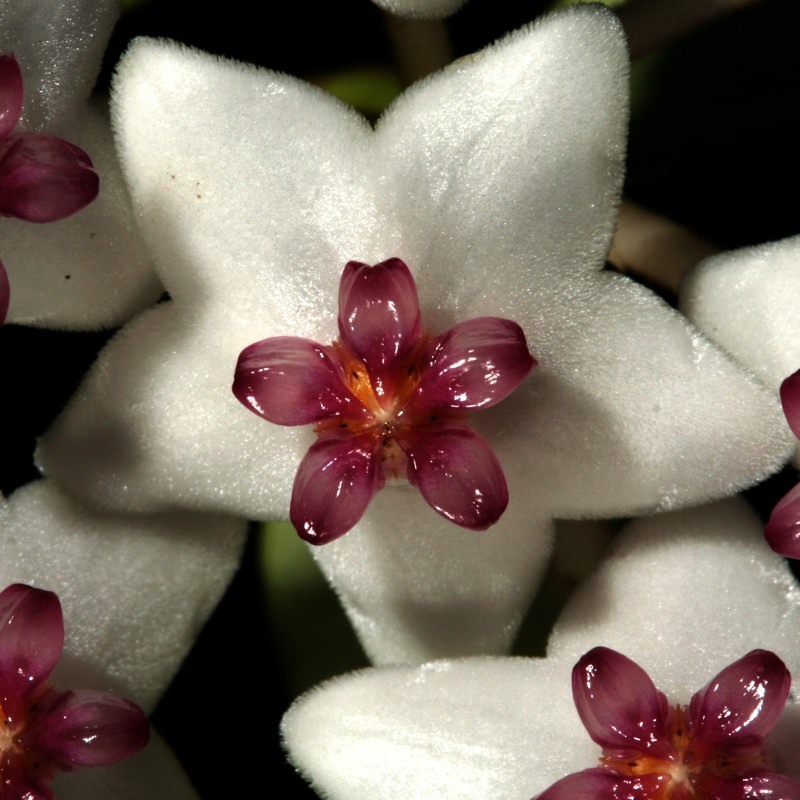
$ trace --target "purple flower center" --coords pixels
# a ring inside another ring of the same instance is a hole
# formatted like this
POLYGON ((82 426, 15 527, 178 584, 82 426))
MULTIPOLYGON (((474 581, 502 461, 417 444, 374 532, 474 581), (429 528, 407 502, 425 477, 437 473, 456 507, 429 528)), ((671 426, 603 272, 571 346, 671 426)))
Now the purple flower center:
POLYGON ((427 503, 448 520, 471 529, 485 529, 497 521, 507 506, 508 491, 500 464, 488 444, 465 422, 468 411, 491 407, 509 395, 536 365, 520 327, 512 321, 484 316, 460 324, 435 338, 422 331, 416 284, 406 264, 395 257, 372 267, 352 260, 345 267, 340 281, 338 322, 340 338, 327 346, 296 337, 273 337, 253 344, 240 353, 233 388, 234 394, 248 408, 273 423, 285 425, 313 424, 318 437, 299 466, 293 489, 289 516, 301 536, 314 544, 331 541, 351 529, 363 515, 372 497, 388 481, 405 480, 418 487, 427 503))

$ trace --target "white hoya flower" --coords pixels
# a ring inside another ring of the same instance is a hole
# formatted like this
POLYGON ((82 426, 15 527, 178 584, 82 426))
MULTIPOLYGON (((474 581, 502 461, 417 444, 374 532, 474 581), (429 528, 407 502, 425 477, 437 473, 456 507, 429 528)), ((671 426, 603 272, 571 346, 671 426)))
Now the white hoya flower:
POLYGON ((89 99, 99 71, 105 46, 120 12, 121 0, 4 0, 0 5, 0 54, 13 53, 22 68, 24 105, 19 131, 31 131, 58 136, 87 151, 100 178, 100 191, 95 201, 74 216, 42 225, 0 216, 0 256, 8 274, 11 291, 7 322, 74 329, 94 329, 117 325, 156 299, 163 291, 156 278, 151 261, 138 230, 115 151, 107 111, 100 102, 89 99))
MULTIPOLYGON (((775 651, 797 679, 800 674, 800 588, 782 559, 770 552, 763 540, 758 519, 740 499, 729 499, 713 505, 636 520, 626 527, 605 565, 576 592, 555 626, 546 658, 475 658, 435 661, 421 666, 372 668, 332 679, 297 699, 284 718, 281 730, 290 759, 321 796, 331 800, 481 800, 528 800, 569 774, 599 766, 601 747, 590 739, 575 709, 571 683, 572 666, 588 651, 600 645, 620 652, 640 665, 672 704, 684 704, 720 670, 756 648, 775 651)), ((800 780, 797 744, 800 728, 800 706, 795 692, 768 741, 774 749, 773 770, 800 780)), ((605 789, 583 796, 606 800, 621 796, 605 789)))
MULTIPOLYGON (((217 604, 237 568, 244 543, 246 523, 233 517, 184 513, 136 516, 90 510, 63 495, 48 481, 37 481, 19 490, 0 505, 0 589, 18 582, 57 593, 62 605, 65 629, 64 651, 51 680, 60 689, 103 689, 136 702, 147 713, 151 712, 187 654, 201 628, 217 604)), ((124 800, 148 800, 153 797, 192 798, 196 796, 174 757, 157 735, 144 751, 131 759, 112 766, 59 775, 53 787, 59 800, 105 800, 112 797, 124 800)))
POLYGON ((430 508, 414 488, 389 485, 377 494, 359 523, 341 539, 313 550, 319 564, 341 597, 371 658, 383 663, 506 650, 538 584, 550 552, 552 520, 616 516, 703 502, 762 479, 780 465, 791 444, 778 402, 650 291, 602 268, 614 229, 622 178, 627 114, 627 54, 619 22, 602 6, 580 6, 532 25, 412 86, 374 126, 326 93, 289 77, 212 57, 168 42, 138 40, 119 66, 112 107, 121 155, 146 240, 171 301, 146 311, 112 339, 72 402, 46 435, 38 452, 42 469, 71 492, 111 508, 151 512, 182 508, 228 511, 257 520, 287 519, 295 471, 316 436, 310 426, 282 427, 265 421, 237 402, 230 388, 241 349, 268 337, 305 337, 326 346, 336 338, 338 285, 345 263, 403 259, 415 277, 424 326, 433 336, 474 317, 503 317, 520 325, 539 364, 511 397, 468 420, 497 456, 508 483, 509 504, 500 521, 484 533, 459 529, 430 508))

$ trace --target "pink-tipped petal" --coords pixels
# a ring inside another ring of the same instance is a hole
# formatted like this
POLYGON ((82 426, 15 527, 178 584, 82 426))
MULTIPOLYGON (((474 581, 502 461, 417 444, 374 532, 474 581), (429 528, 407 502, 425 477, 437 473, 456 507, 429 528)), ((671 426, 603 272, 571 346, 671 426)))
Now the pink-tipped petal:
POLYGON ((20 738, 21 746, 41 754, 53 765, 62 770, 69 770, 77 766, 98 766, 111 764, 132 756, 147 744, 149 737, 149 724, 142 710, 133 703, 110 693, 87 690, 74 690, 56 695, 40 720, 20 738))
POLYGON ((0 325, 4 322, 7 314, 10 297, 10 287, 6 271, 1 261, 0 263, 0 325))
POLYGON ((431 425, 426 428, 405 430, 397 433, 397 440, 408 459, 408 479, 418 487, 426 502, 441 515, 458 525, 475 530, 483 530, 496 523, 508 505, 508 489, 501 466, 490 447, 482 437, 464 424, 452 422, 431 425))
POLYGON ((363 419, 369 416, 363 405, 346 387, 341 376, 341 369, 332 359, 327 348, 307 339, 285 336, 266 339, 245 348, 240 354, 235 372, 233 391, 238 400, 253 411, 273 423, 290 426, 307 424, 338 416, 354 419, 363 419))
POLYGON ((7 716, 13 718, 25 708, 27 700, 40 684, 47 679, 61 656, 64 637, 63 621, 60 602, 54 593, 19 584, 13 584, 0 593, 0 702, 7 716))
POLYGON ((783 408, 788 424, 796 436, 800 439, 800 369, 782 382, 780 389, 780 395, 783 408))
POLYGON ((422 377, 407 406, 409 410, 446 407, 467 409, 486 408, 498 403, 515 390, 537 363, 529 351, 524 333, 518 324, 509 320, 491 317, 482 317, 469 320, 454 327, 437 338, 421 367, 422 377))
MULTIPOLYGON (((393 258, 373 266, 353 261, 346 263, 340 282, 338 323, 342 342, 368 366, 379 397, 381 394, 381 383, 386 380, 392 368, 416 342, 420 333, 420 311, 416 284, 406 264, 398 258, 393 258)), ((385 387, 386 392, 392 391, 392 387, 385 387)))
POLYGON ((692 751, 701 757, 723 747, 729 753, 734 749, 759 748, 777 721, 784 708, 791 685, 791 676, 781 659, 769 650, 754 650, 724 669, 692 697, 689 712, 692 731, 692 751))
POLYGON ((572 774, 558 781, 542 793, 536 796, 533 800, 648 800, 656 795, 660 788, 667 783, 667 776, 654 774, 637 777, 625 777, 603 768, 595 768, 572 774))
POLYGON ((11 135, 19 120, 21 114, 23 102, 23 86, 21 70, 15 57, 10 54, 0 55, 0 143, 11 135))
POLYGON ((622 654, 605 647, 596 647, 581 657, 574 668, 572 675, 573 698, 580 717, 591 738, 607 751, 626 752, 643 752, 655 755, 667 755, 670 746, 668 732, 670 710, 666 699, 642 668, 622 654))
POLYGON ((765 529, 765 538, 772 549, 782 556, 795 559, 800 559, 800 483, 792 489, 775 505, 765 529))
POLYGON ((698 783, 698 787, 701 791, 703 797, 707 797, 711 800, 800 800, 800 784, 790 778, 772 773, 761 773, 743 777, 726 779, 711 775, 704 776, 698 783))
POLYGON ((88 155, 78 147, 56 137, 37 133, 24 133, 13 136, 0 145, 0 214, 38 223, 57 221, 78 212, 94 200, 99 191, 99 180, 88 155))
POLYGON ((372 498, 385 482, 379 456, 380 439, 370 433, 338 439, 319 440, 310 448, 299 467, 294 482, 290 507, 290 519, 301 538, 313 544, 324 544, 337 538, 351 529, 362 517, 372 498))

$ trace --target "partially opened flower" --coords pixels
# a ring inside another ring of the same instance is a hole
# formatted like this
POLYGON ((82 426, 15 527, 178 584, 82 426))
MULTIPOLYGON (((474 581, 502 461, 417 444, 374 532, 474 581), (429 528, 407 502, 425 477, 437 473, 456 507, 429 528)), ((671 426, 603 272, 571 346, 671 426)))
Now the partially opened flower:
POLYGON ((407 266, 398 258, 373 266, 348 261, 340 283, 338 323, 340 338, 328 347, 297 337, 274 337, 247 347, 238 358, 233 391, 244 405, 271 422, 287 425, 314 424, 319 438, 301 462, 294 483, 289 515, 301 537, 318 545, 339 537, 358 522, 376 491, 388 480, 406 478, 419 488, 427 503, 445 518, 461 526, 479 530, 496 523, 508 504, 508 492, 503 472, 489 445, 465 422, 466 411, 491 407, 509 396, 535 365, 521 329, 512 321, 490 317, 469 320, 432 339, 422 331, 416 285, 407 266))
POLYGON ((71 771, 77 767, 106 765, 128 758, 145 746, 149 738, 147 718, 135 704, 109 693, 89 690, 58 691, 47 681, 61 655, 64 637, 64 625, 59 601, 54 593, 19 584, 13 584, 0 592, 0 708, 4 723, 0 751, 0 781, 7 800, 48 800, 54 796, 49 786, 56 770, 71 771))
MULTIPOLYGON (((800 483, 785 495, 774 507, 765 529, 765 535, 768 542, 773 549, 782 555, 796 559, 800 558, 800 483)), ((788 423, 795 435, 800 439, 800 370, 784 380, 780 388, 781 399, 788 423)))
POLYGON ((376 494, 351 532, 315 551, 315 557, 340 594, 372 658, 382 661, 418 661, 438 655, 505 651, 548 562, 553 519, 616 516, 701 502, 761 479, 779 467, 792 444, 778 402, 650 291, 604 268, 623 176, 628 86, 625 40, 615 16, 603 7, 581 5, 532 25, 418 83, 398 99, 375 126, 321 90, 280 74, 229 62, 162 41, 136 41, 119 66, 112 101, 119 146, 139 218, 171 301, 145 311, 108 344, 70 405, 41 442, 39 464, 71 492, 111 508, 149 512, 178 508, 226 510, 258 520, 287 518, 297 466, 316 439, 311 427, 268 425, 234 399, 229 384, 239 353, 254 342, 273 337, 299 337, 326 345, 337 337, 337 301, 342 265, 400 259, 413 270, 426 329, 438 335, 476 318, 512 319, 526 334, 538 362, 536 372, 502 403, 470 416, 470 427, 490 444, 508 484, 509 503, 500 520, 486 532, 466 531, 433 512, 415 488, 388 486, 376 494))
POLYGON ((606 800, 629 796, 642 800, 665 800, 669 798, 697 798, 701 800, 733 800, 750 797, 765 797, 792 800, 800 799, 800 783, 773 772, 766 740, 783 712, 791 686, 791 677, 783 661, 770 651, 754 650, 725 668, 691 698, 690 704, 672 706, 641 667, 621 653, 601 646, 594 648, 579 659, 572 673, 573 694, 578 713, 591 739, 602 747, 600 766, 565 777, 536 797, 540 800, 572 800, 583 797, 606 800))
POLYGON ((58 137, 38 132, 14 132, 20 120, 23 103, 23 86, 21 70, 13 54, 0 54, 0 215, 14 217, 31 222, 53 222, 72 215, 93 201, 98 193, 99 181, 89 156, 78 147, 58 137))
POLYGON ((45 326, 88 329, 117 325, 162 294, 135 221, 117 159, 103 99, 90 100, 106 45, 121 8, 121 0, 5 0, 0 6, 0 53, 13 54, 2 57, 0 72, 0 236, 2 256, 13 291, 8 313, 10 322, 45 326), (46 225, 29 225, 28 220, 59 220, 46 225), (95 201, 76 214, 97 192, 97 175, 101 186, 95 201))
POLYGON ((436 661, 416 667, 372 668, 330 680, 297 700, 284 717, 282 731, 290 759, 322 797, 332 800, 487 800, 529 800, 543 792, 546 800, 688 800, 798 799, 800 703, 788 694, 788 671, 800 670, 800 589, 783 559, 771 552, 763 541, 759 519, 738 499, 709 506, 636 520, 622 532, 609 559, 573 596, 552 631, 547 658, 473 658, 436 661), (575 699, 569 678, 577 661, 575 699), (599 643, 631 657, 596 649, 599 643))

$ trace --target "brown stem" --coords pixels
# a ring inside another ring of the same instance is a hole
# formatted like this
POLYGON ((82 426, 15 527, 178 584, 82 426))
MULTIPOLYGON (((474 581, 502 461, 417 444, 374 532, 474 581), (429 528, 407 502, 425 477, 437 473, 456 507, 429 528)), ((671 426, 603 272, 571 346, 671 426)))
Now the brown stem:
POLYGON ((706 257, 720 252, 720 248, 671 220, 628 201, 623 201, 620 210, 617 230, 608 258, 609 262, 620 272, 643 278, 652 284, 676 294, 682 277, 687 269, 706 257))

